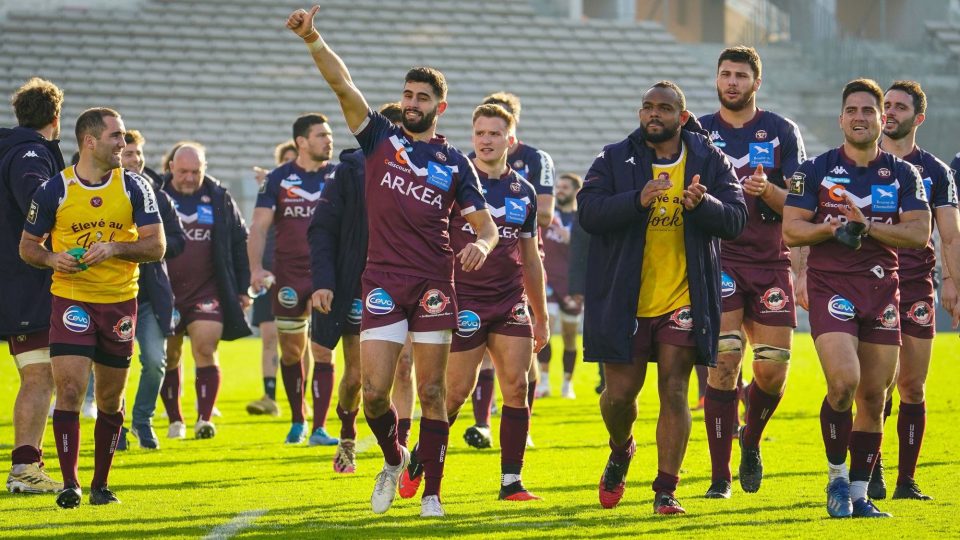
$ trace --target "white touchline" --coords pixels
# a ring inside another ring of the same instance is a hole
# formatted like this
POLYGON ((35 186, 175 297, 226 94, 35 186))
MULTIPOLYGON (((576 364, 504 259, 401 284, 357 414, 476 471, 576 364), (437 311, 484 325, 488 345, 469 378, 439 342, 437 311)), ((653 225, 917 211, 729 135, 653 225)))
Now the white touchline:
POLYGON ((243 511, 227 522, 219 525, 210 531, 204 538, 204 540, 225 540, 233 537, 243 530, 249 527, 260 517, 269 511, 266 509, 243 511))

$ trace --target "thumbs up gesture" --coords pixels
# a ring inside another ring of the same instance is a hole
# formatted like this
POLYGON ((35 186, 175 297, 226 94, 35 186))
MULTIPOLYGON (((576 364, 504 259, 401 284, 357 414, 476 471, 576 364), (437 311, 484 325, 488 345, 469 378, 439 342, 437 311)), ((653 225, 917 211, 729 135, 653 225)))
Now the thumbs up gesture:
POLYGON ((760 198, 768 192, 769 184, 762 165, 758 165, 752 175, 744 182, 743 187, 746 193, 760 198))
POLYGON ((696 174, 691 178, 691 183, 683 192, 683 197, 682 202, 685 209, 689 211, 692 210, 698 206, 702 200, 707 190, 706 187, 700 184, 700 175, 696 174))
POLYGON ((321 7, 314 5, 309 12, 303 9, 299 9, 293 12, 286 21, 286 26, 301 38, 306 39, 316 32, 313 21, 315 15, 321 7))

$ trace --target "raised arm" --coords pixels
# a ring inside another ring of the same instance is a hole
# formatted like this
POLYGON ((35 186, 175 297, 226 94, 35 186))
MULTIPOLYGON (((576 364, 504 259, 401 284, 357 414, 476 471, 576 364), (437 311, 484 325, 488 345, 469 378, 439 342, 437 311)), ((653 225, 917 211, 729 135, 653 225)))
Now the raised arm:
POLYGON ((314 25, 313 18, 320 8, 316 5, 308 12, 303 9, 298 9, 291 14, 286 23, 288 28, 304 40, 319 71, 338 98, 347 125, 354 134, 360 127, 367 116, 369 107, 364 97, 354 84, 347 68, 340 57, 326 44, 314 25))

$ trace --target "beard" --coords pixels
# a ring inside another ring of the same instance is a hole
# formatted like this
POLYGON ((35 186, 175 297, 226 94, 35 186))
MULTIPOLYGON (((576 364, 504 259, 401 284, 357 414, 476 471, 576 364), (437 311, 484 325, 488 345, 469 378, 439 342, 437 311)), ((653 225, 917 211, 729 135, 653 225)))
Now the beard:
POLYGON ((563 196, 558 194, 556 197, 556 202, 561 206, 566 206, 572 203, 575 197, 571 196, 563 196))
POLYGON ((332 150, 327 150, 321 153, 308 152, 312 161, 318 162, 322 162, 331 160, 332 154, 332 150))
POLYGON ((417 121, 409 120, 406 115, 406 111, 404 111, 402 122, 404 129, 411 133, 422 133, 433 127, 437 114, 436 108, 434 110, 428 113, 421 113, 422 115, 421 119, 417 121))
POLYGON ((679 122, 678 124, 671 126, 664 124, 662 126, 662 131, 659 133, 650 133, 648 129, 649 124, 640 126, 641 127, 645 140, 652 143, 659 143, 667 141, 674 137, 679 133, 680 127, 679 122))
POLYGON ((893 130, 889 132, 885 129, 883 131, 883 135, 893 140, 900 140, 909 135, 912 129, 912 118, 910 122, 898 122, 893 130))
POLYGON ((755 92, 751 89, 749 92, 742 94, 738 100, 732 102, 726 99, 722 92, 718 88, 717 91, 718 98, 723 107, 732 111, 739 111, 743 110, 753 103, 755 92))

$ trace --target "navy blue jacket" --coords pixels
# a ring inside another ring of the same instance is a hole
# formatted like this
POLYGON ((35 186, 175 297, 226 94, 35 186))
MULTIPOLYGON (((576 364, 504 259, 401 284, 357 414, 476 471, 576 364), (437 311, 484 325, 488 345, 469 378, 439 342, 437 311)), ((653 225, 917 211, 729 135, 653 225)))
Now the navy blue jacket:
POLYGON ((174 297, 165 261, 178 256, 185 249, 186 235, 171 199, 161 188, 161 184, 158 183, 159 175, 150 169, 144 169, 142 176, 150 182, 155 192, 166 239, 166 250, 162 261, 140 264, 138 303, 149 302, 165 336, 172 336, 174 332, 173 312, 174 308, 174 297))
POLYGON ((360 279, 365 267, 368 238, 368 232, 364 199, 364 155, 362 150, 346 150, 340 153, 340 162, 332 178, 325 185, 308 229, 308 239, 311 255, 311 269, 314 290, 327 289, 334 291, 333 303, 329 315, 315 312, 311 338, 316 344, 333 349, 342 335, 342 328, 360 286, 360 279))
MULTIPOLYGON (((645 144, 640 128, 623 140, 607 146, 594 162, 578 195, 579 223, 592 237, 590 241, 585 292, 584 360, 626 363, 632 362, 632 337, 634 333, 647 224, 649 211, 639 205, 639 193, 652 177, 653 150, 645 144)), ((722 152, 710 144, 706 136, 686 129, 681 130, 681 138, 687 149, 684 186, 689 186, 693 175, 700 174, 700 181, 707 189, 705 197, 693 211, 684 211, 684 235, 693 322, 698 354, 697 364, 715 366, 721 313, 720 278, 720 239, 734 239, 741 233, 747 218, 747 211, 740 185, 732 167, 722 152)))
POLYGON ((19 255, 19 246, 27 211, 34 193, 43 182, 56 175, 66 167, 57 141, 47 141, 34 129, 17 127, 12 129, 0 129, 0 337, 38 332, 48 328, 51 310, 51 296, 50 292, 52 269, 32 267, 23 262, 19 255))

